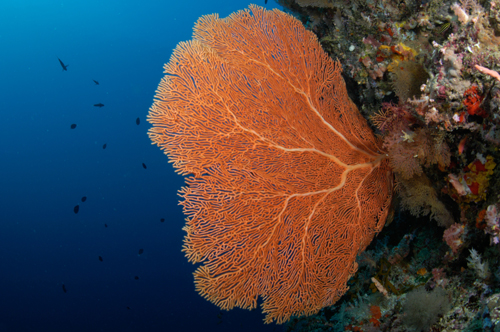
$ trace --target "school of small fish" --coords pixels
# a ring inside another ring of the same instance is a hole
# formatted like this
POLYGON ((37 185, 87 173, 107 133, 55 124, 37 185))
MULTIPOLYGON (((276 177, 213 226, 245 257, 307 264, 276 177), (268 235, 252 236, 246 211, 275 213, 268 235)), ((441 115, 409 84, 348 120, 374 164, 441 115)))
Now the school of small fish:
MULTIPOLYGON (((74 214, 78 214, 80 211, 80 202, 73 207, 74 214)), ((58 58, 59 62, 63 69, 63 71, 67 71, 68 64, 66 65, 58 58)), ((103 103, 98 103, 93 105, 94 107, 101 108, 105 106, 103 103)), ((81 203, 87 202, 87 196, 82 196, 80 199, 81 203)), ((144 253, 144 249, 140 248, 138 251, 138 256, 140 256, 144 253)), ((64 283, 62 285, 62 289, 64 293, 67 293, 67 289, 64 283)), ((135 121, 136 125, 140 125, 140 117, 137 117, 135 121)), ((70 129, 76 129, 77 125, 74 123, 70 125, 70 129)), ((98 259, 100 262, 104 262, 103 256, 98 255, 98 259)), ((107 147, 107 143, 102 144, 102 148, 104 151, 107 147)), ((96 86, 101 84, 96 80, 92 80, 96 86)), ((147 169, 146 163, 142 163, 142 168, 147 169)), ((134 280, 139 280, 139 276, 134 276, 134 280)), ((162 218, 159 221, 163 223, 166 219, 162 218)), ((108 228, 108 224, 104 224, 104 228, 108 228)), ((126 309, 130 311, 130 307, 127 306, 126 309)))

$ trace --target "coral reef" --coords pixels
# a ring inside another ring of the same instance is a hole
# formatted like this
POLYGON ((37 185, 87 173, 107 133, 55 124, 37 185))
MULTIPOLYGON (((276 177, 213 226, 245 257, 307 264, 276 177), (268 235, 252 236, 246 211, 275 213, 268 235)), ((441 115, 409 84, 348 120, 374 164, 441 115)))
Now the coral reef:
POLYGON ((315 317, 291 320, 288 331, 412 331, 417 327, 404 316, 410 294, 419 288, 431 293, 442 288, 450 302, 437 317, 423 323, 433 331, 500 331, 500 170, 498 165, 500 157, 500 1, 463 0, 459 1, 376 0, 354 1, 333 0, 322 6, 302 6, 293 0, 277 0, 317 35, 324 49, 342 64, 349 93, 382 141, 395 177, 395 197, 390 221, 369 249, 358 257, 359 270, 349 284, 351 288, 336 306, 324 309, 315 317), (379 306, 382 315, 373 324, 369 306, 379 306))
POLYGON ((240 11, 223 20, 212 14, 200 18, 195 26, 193 40, 178 45, 165 69, 166 74, 160 85, 148 118, 153 125, 149 132, 152 141, 164 150, 179 173, 189 175, 180 194, 187 219, 183 249, 189 261, 200 265, 194 274, 196 291, 226 311, 235 307, 254 309, 261 297, 266 323, 287 321, 291 316, 316 314, 323 307, 333 305, 347 290, 346 284, 357 269, 356 256, 364 250, 384 225, 392 201, 393 178, 388 159, 378 139, 347 94, 339 63, 333 60, 322 50, 317 38, 292 16, 277 10, 271 11, 252 5, 249 10, 240 11))

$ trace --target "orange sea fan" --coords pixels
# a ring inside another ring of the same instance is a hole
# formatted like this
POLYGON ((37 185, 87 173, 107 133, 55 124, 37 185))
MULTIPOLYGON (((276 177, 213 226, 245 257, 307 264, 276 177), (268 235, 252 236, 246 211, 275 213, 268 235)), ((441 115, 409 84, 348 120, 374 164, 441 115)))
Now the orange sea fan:
POLYGON ((224 309, 236 307, 254 309, 260 295, 267 322, 283 323, 293 315, 309 315, 336 302, 347 290, 346 283, 356 270, 355 258, 371 241, 384 225, 392 195, 392 175, 385 155, 369 127, 347 95, 339 63, 332 61, 322 49, 314 34, 306 30, 298 20, 278 10, 268 11, 251 4, 250 10, 240 11, 223 20, 214 15, 203 16, 195 25, 193 41, 179 43, 167 65, 148 118, 153 125, 149 132, 151 140, 164 150, 178 173, 189 176, 180 192, 184 213, 188 216, 183 250, 191 263, 202 263, 194 274, 196 289, 203 296, 224 309))

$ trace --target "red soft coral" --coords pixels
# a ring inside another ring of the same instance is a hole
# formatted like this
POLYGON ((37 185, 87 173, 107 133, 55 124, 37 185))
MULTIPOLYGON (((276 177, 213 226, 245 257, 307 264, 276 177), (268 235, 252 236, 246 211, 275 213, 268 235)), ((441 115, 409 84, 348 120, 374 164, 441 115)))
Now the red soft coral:
POLYGON ((471 115, 478 115, 484 117, 488 116, 487 115, 486 111, 481 108, 480 106, 484 98, 484 97, 480 95, 478 91, 477 86, 472 86, 472 87, 466 90, 464 94, 464 99, 463 103, 467 108, 467 112, 471 115))

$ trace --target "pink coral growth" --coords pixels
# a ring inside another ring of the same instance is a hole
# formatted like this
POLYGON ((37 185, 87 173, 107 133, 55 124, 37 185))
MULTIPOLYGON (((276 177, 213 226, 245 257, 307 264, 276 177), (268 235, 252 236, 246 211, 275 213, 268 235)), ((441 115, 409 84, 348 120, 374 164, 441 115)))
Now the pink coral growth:
POLYGON ((446 273, 444 272, 444 268, 434 268, 432 271, 434 282, 435 282, 437 286, 445 287, 447 286, 449 281, 446 277, 446 273))
POLYGON ((500 82, 500 73, 497 72, 489 69, 485 67, 477 65, 475 65, 475 68, 481 72, 481 73, 486 74, 496 79, 500 82))
POLYGON ((394 133, 386 137, 384 141, 384 146, 388 151, 390 159, 390 163, 394 170, 395 171, 406 179, 410 179, 415 175, 422 175, 422 169, 415 155, 414 146, 410 143, 404 142, 401 133, 394 133))
POLYGON ((378 49, 382 44, 378 41, 376 39, 373 35, 369 35, 369 36, 363 38, 363 40, 362 40, 364 44, 371 45, 375 48, 373 49, 378 49))
POLYGON ((384 147, 388 152, 390 163, 394 170, 404 178, 409 179, 415 175, 421 175, 423 171, 422 166, 427 167, 436 164, 443 168, 449 166, 451 156, 448 145, 445 142, 429 129, 425 128, 420 128, 413 131, 408 130, 392 131, 384 138, 384 147))
POLYGON ((495 245, 500 243, 500 217, 498 213, 497 209, 495 205, 489 205, 486 211, 485 220, 486 224, 485 233, 490 234, 491 236, 491 244, 495 244, 495 245))
POLYGON ((458 224, 459 223, 454 223, 454 224, 444 231, 443 238, 444 240, 452 250, 455 255, 463 244, 462 236, 464 233, 464 225, 458 224))
POLYGON ((467 185, 463 179, 463 177, 459 177, 453 174, 449 174, 448 177, 449 177, 449 181, 453 186, 457 192, 460 196, 464 196, 471 192, 470 191, 467 185))

